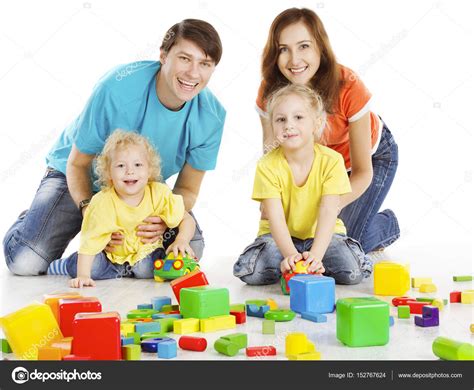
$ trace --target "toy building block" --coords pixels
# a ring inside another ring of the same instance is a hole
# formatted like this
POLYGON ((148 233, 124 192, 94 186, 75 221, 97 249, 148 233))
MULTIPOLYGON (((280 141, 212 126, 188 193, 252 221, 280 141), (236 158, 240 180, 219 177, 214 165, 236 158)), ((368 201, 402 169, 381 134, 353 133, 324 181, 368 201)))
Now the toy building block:
POLYGON ((453 281, 458 282, 471 281, 473 280, 473 276, 471 275, 466 275, 462 276, 453 276, 453 281))
POLYGON ((389 295, 398 296, 405 294, 410 288, 410 274, 408 265, 401 264, 383 261, 374 265, 374 295, 391 296, 389 295))
POLYGON ((236 317, 232 315, 223 315, 200 320, 200 331, 204 333, 213 332, 223 330, 232 329, 236 327, 236 317))
POLYGON ((224 339, 236 344, 238 346, 239 350, 247 347, 248 343, 248 337, 246 333, 234 333, 224 336, 222 336, 221 339, 224 339))
POLYGON ((291 333, 286 336, 285 343, 285 354, 287 357, 292 355, 296 355, 315 352, 314 344, 309 341, 305 333, 298 332, 296 333, 291 333))
POLYGON ((62 360, 62 355, 60 349, 52 347, 42 347, 38 349, 38 360, 51 360, 58 361, 62 360))
POLYGON ((159 311, 152 309, 134 309, 136 310, 132 310, 127 313, 127 319, 140 319, 151 318, 153 314, 159 313, 157 312, 159 311))
POLYGON ((214 349, 218 352, 225 355, 230 356, 234 356, 238 354, 239 350, 239 348, 237 344, 226 339, 220 338, 215 341, 214 345, 214 349))
POLYGON ((334 310, 335 298, 335 282, 334 278, 320 275, 304 274, 297 275, 290 279, 289 283, 290 291, 290 309, 298 313, 308 312, 322 314, 331 312, 334 310))
POLYGON ((133 342, 134 344, 138 344, 138 346, 141 342, 141 337, 138 333, 134 332, 126 334, 126 337, 130 337, 133 338, 134 341, 133 342))
POLYGON ((434 284, 430 283, 425 283, 420 285, 419 290, 422 293, 427 293, 436 292, 437 290, 436 286, 434 284))
POLYGON ((229 315, 229 291, 225 288, 219 288, 208 286, 198 286, 200 287, 185 288, 181 289, 180 293, 181 313, 184 318, 197 318, 201 319, 206 318, 223 315, 229 315))
POLYGON ((121 336, 121 343, 122 347, 126 345, 133 344, 135 344, 135 341, 133 337, 131 337, 121 336))
POLYGON ((325 315, 316 313, 308 312, 304 312, 300 314, 302 318, 310 321, 318 323, 322 323, 327 322, 327 318, 325 315))
POLYGON ((470 304, 474 303, 474 290, 466 290, 468 291, 463 291, 461 294, 461 303, 466 304, 470 304))
POLYGON ((420 302, 415 300, 415 299, 408 297, 397 297, 392 300, 392 304, 395 306, 404 305, 408 305, 410 308, 410 313, 413 314, 422 314, 422 307, 428 305, 428 302, 420 302))
POLYGON ((171 298, 167 296, 156 296, 158 297, 153 297, 151 300, 153 310, 157 311, 161 311, 162 307, 165 305, 171 305, 171 298))
POLYGON ((273 346, 256 346, 252 347, 247 347, 246 350, 246 356, 249 357, 261 357, 272 356, 276 356, 276 348, 273 346))
POLYGON ((135 332, 135 323, 126 323, 122 322, 120 325, 121 336, 122 335, 126 335, 126 334, 135 332))
POLYGON ((181 319, 183 318, 181 314, 169 313, 156 313, 158 314, 153 314, 152 317, 153 320, 166 318, 170 318, 181 319))
POLYGON ((258 307, 266 305, 268 305, 268 301, 266 300, 256 299, 252 299, 250 300, 246 300, 245 303, 246 307, 248 305, 254 305, 258 307))
POLYGON ((278 308, 278 304, 272 299, 268 299, 267 302, 267 304, 270 308, 270 310, 277 310, 278 308))
POLYGON ((127 344, 123 346, 122 347, 122 359, 125 360, 131 361, 132 360, 140 360, 141 354, 141 349, 140 345, 132 344, 127 344))
POLYGON ((434 354, 441 359, 446 360, 474 360, 474 348, 473 344, 460 342, 454 340, 443 337, 437 337, 434 341, 432 345, 432 349, 434 354))
POLYGON ((444 307, 444 303, 443 300, 439 299, 435 299, 431 302, 431 306, 439 307, 438 308, 440 312, 444 307))
POLYGON ((140 335, 140 342, 138 343, 139 345, 141 341, 148 339, 157 338, 161 338, 168 337, 168 335, 167 333, 157 332, 148 332, 146 333, 142 333, 144 334, 140 335))
POLYGON ((262 323, 262 333, 265 334, 275 334, 275 322, 274 320, 270 320, 264 319, 262 323))
POLYGON ((264 305, 258 306, 254 304, 247 304, 246 307, 246 313, 248 317, 251 317, 264 318, 265 313, 271 309, 268 305, 264 305))
POLYGON ((76 292, 63 292, 65 293, 48 294, 44 295, 43 299, 43 303, 44 303, 51 307, 52 312, 58 323, 59 325, 59 300, 62 299, 72 299, 83 298, 81 297, 83 296, 76 292))
POLYGON ((173 339, 165 341, 159 343, 158 346, 157 355, 158 353, 158 358, 169 359, 175 358, 177 355, 177 345, 176 340, 173 339))
POLYGON ((72 337, 66 337, 61 340, 52 342, 49 347, 57 348, 61 353, 62 358, 63 357, 67 355, 71 354, 72 348, 72 337))
POLYGON ((72 354, 83 356, 90 356, 92 360, 121 360, 120 315, 116 312, 105 312, 103 313, 78 313, 75 317, 72 328, 73 332, 72 349, 72 354))
POLYGON ((187 350, 201 352, 205 351, 207 347, 207 341, 205 338, 189 336, 182 336, 179 340, 179 347, 184 350, 187 350))
POLYGON ((246 312, 244 311, 233 311, 231 309, 230 314, 234 316, 236 320, 236 324, 242 324, 246 322, 246 312))
POLYGON ((173 280, 170 283, 170 285, 176 298, 179 304, 180 300, 180 290, 183 288, 197 287, 200 286, 209 285, 208 281, 204 273, 198 269, 195 270, 186 275, 173 280))
POLYGON ((470 324, 470 329, 471 333, 474 333, 474 324, 470 324))
POLYGON ((434 299, 435 298, 429 297, 418 297, 417 296, 416 301, 423 302, 425 302, 429 304, 431 304, 434 299))
POLYGON ((7 340, 2 338, 1 341, 1 347, 2 353, 7 354, 12 353, 12 350, 7 340))
POLYGON ((0 325, 7 340, 13 352, 18 359, 29 360, 37 360, 38 352, 38 348, 42 346, 47 346, 52 342, 61 340, 63 336, 51 309, 47 304, 37 303, 33 303, 21 309, 0 318, 0 325))
POLYGON ((168 337, 158 337, 160 338, 147 339, 142 341, 141 344, 141 350, 144 352, 158 353, 158 345, 162 342, 174 340, 168 337))
POLYGON ((410 307, 407 305, 401 305, 397 307, 398 311, 398 318, 403 319, 411 318, 410 317, 410 307))
POLYGON ((415 323, 417 326, 424 327, 428 327, 439 326, 439 310, 437 307, 431 306, 424 306, 423 309, 422 316, 415 316, 415 323))
POLYGON ((147 304, 139 304, 137 305, 137 309, 153 309, 153 304, 149 303, 145 303, 147 304))
POLYGON ((199 319, 195 318, 185 318, 187 319, 182 319, 174 321, 173 326, 173 332, 177 334, 187 334, 192 333, 199 332, 200 328, 200 323, 199 319))
POLYGON ((411 279, 411 287, 415 288, 419 288, 421 284, 431 284, 432 282, 432 278, 414 277, 412 278, 411 279))
POLYGON ((92 360, 90 356, 80 356, 72 354, 66 356, 62 359, 65 361, 79 361, 92 360))
POLYGON ((144 322, 142 323, 136 323, 135 328, 135 332, 140 334, 141 336, 143 333, 152 332, 161 332, 161 324, 157 322, 144 322))
POLYGON ((178 319, 171 317, 168 317, 166 318, 159 319, 154 321, 158 323, 159 323, 161 327, 161 332, 165 332, 164 333, 168 332, 172 332, 174 328, 174 322, 178 319))
POLYGON ((387 303, 376 298, 370 297, 362 298, 349 298, 339 299, 336 306, 337 320, 337 337, 342 343, 351 347, 374 346, 384 345, 388 343, 389 339, 389 307, 387 303))
POLYGON ((321 353, 316 351, 317 352, 299 354, 297 355, 289 355, 288 358, 290 360, 321 360, 321 353))
POLYGON ((279 309, 275 310, 270 310, 265 313, 264 318, 266 319, 273 320, 276 322, 287 322, 292 320, 295 318, 296 314, 295 312, 291 310, 282 309, 279 309))
POLYGON ((394 324, 394 318, 393 316, 389 316, 389 325, 391 328, 394 324))
POLYGON ((164 314, 165 313, 179 312, 179 305, 175 305, 168 304, 164 305, 163 305, 161 310, 164 314))
POLYGON ((102 306, 100 302, 97 298, 93 297, 81 297, 83 298, 71 299, 59 299, 59 325, 64 336, 68 337, 72 336, 72 324, 76 314, 79 313, 102 312, 102 306))
POLYGON ((454 291, 450 293, 450 303, 461 303, 461 294, 463 294, 459 291, 454 291))
POLYGON ((246 305, 244 304, 230 304, 229 310, 231 311, 238 312, 245 312, 246 308, 246 305))

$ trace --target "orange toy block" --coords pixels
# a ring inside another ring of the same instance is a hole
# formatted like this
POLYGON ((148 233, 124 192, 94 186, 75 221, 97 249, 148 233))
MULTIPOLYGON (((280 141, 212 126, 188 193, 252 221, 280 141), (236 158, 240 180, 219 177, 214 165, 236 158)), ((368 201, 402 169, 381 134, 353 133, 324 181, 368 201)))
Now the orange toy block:
POLYGON ((59 300, 62 299, 73 299, 82 298, 82 297, 79 293, 75 292, 65 292, 63 293, 47 294, 43 296, 43 303, 44 303, 51 307, 52 312, 58 323, 59 325, 59 300))
POLYGON ((59 349, 63 358, 68 355, 71 354, 72 346, 72 337, 67 337, 59 341, 54 342, 49 346, 51 347, 59 349))
POLYGON ((51 347, 43 347, 38 349, 38 360, 54 360, 58 361, 62 360, 63 356, 61 351, 59 348, 51 347))

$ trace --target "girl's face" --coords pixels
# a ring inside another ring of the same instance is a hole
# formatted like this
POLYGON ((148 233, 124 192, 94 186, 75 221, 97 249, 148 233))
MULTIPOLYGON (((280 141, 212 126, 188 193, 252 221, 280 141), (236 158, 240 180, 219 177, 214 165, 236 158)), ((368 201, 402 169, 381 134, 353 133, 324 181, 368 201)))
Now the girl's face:
POLYGON ((320 65, 320 52, 315 40, 311 33, 303 22, 299 22, 291 25, 282 30, 279 39, 279 54, 277 64, 280 71, 291 83, 298 84, 307 85, 316 73, 320 65))
POLYGON ((136 195, 139 195, 147 184, 150 177, 150 168, 145 147, 141 145, 133 145, 126 148, 119 148, 111 153, 110 175, 114 188, 119 195, 128 197, 136 195))
POLYGON ((309 145, 314 145, 314 138, 315 130, 317 125, 315 116, 308 104, 304 99, 297 95, 289 95, 282 98, 273 109, 272 120, 272 124, 274 135, 284 149, 289 150, 295 150, 300 149, 309 145))

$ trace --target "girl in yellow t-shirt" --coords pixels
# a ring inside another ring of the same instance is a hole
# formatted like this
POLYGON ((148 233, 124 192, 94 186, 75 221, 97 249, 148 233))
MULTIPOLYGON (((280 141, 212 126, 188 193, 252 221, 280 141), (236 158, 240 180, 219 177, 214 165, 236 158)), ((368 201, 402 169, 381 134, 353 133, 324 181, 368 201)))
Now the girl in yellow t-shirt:
POLYGON ((169 228, 179 227, 179 231, 173 243, 167 248, 166 253, 170 252, 195 255, 189 244, 195 232, 195 221, 185 210, 182 196, 173 194, 166 184, 160 183, 160 160, 158 154, 144 137, 136 133, 118 129, 109 136, 102 152, 97 159, 97 172, 102 190, 93 196, 85 211, 81 231, 79 251, 66 258, 53 261, 48 268, 48 274, 68 274, 73 278, 70 282, 70 287, 95 286, 94 279, 106 279, 133 276, 140 278, 153 278, 153 263, 156 258, 164 257, 163 240, 159 240, 153 243, 143 243, 141 237, 136 236, 136 228, 143 220, 151 215, 159 216, 169 228), (122 245, 117 245, 111 253, 104 250, 111 239, 111 234, 119 231, 123 237, 122 245))
POLYGON ((333 277, 339 284, 355 284, 371 274, 372 265, 358 242, 348 237, 343 222, 337 218, 340 208, 340 196, 351 192, 350 182, 346 173, 342 156, 335 151, 317 143, 325 124, 325 114, 322 100, 312 88, 291 83, 275 92, 269 102, 269 119, 276 142, 275 148, 260 159, 257 165, 252 198, 262 203, 269 219, 261 220, 257 239, 245 249, 234 266, 234 274, 247 284, 258 285, 276 283, 281 274, 295 268, 295 263, 303 259, 309 271, 333 277))

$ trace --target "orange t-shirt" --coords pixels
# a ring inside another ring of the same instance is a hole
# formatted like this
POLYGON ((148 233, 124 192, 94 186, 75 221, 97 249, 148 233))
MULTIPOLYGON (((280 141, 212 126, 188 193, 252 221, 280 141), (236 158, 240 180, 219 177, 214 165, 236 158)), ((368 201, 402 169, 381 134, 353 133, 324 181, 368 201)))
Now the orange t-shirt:
MULTIPOLYGON (((346 169, 351 169, 350 155, 349 132, 349 123, 359 119, 368 112, 370 113, 372 148, 372 153, 374 153, 378 145, 380 139, 382 122, 377 115, 370 111, 369 103, 372 96, 360 78, 350 69, 344 66, 339 65, 341 72, 341 78, 344 82, 340 90, 339 98, 337 104, 334 114, 327 115, 327 123, 323 133, 322 139, 325 145, 338 152, 343 156, 345 163, 346 169)), ((256 103, 259 113, 264 116, 266 115, 266 102, 263 98, 263 93, 265 82, 262 80, 258 93, 256 103)))

